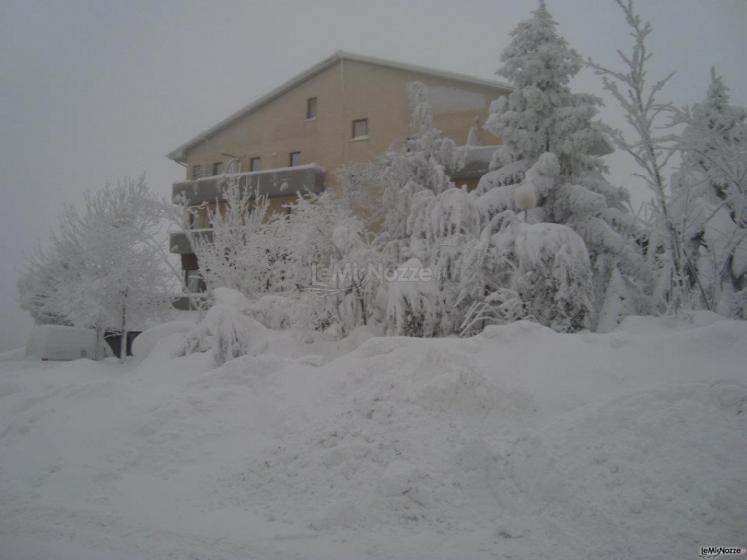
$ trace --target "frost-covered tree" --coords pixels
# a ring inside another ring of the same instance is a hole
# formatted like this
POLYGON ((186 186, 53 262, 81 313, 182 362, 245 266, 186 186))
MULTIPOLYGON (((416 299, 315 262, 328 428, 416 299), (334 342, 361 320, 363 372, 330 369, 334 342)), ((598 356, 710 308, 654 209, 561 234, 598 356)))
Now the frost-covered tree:
POLYGON ((618 51, 622 64, 622 70, 613 70, 589 61, 590 65, 602 78, 604 87, 616 100, 624 111, 626 120, 634 132, 633 138, 626 138, 619 130, 610 131, 616 145, 631 156, 641 170, 636 176, 642 179, 653 193, 654 224, 648 235, 649 262, 655 265, 657 275, 654 291, 654 304, 675 312, 685 306, 690 298, 688 285, 685 279, 688 273, 689 262, 681 243, 670 207, 671 195, 666 176, 666 172, 669 161, 676 153, 672 134, 660 132, 666 127, 663 118, 672 108, 672 103, 660 101, 660 94, 675 73, 670 74, 652 84, 648 80, 648 65, 653 55, 648 48, 648 38, 652 31, 650 23, 644 21, 635 11, 631 0, 615 0, 622 10, 634 41, 632 50, 628 54, 618 51))
MULTIPOLYGON (((355 214, 352 207, 358 199, 351 196, 339 197, 330 191, 318 195, 299 192, 295 202, 286 204, 282 213, 271 213, 268 198, 244 188, 234 179, 227 177, 220 197, 214 204, 196 208, 183 201, 176 214, 197 258, 199 269, 210 293, 222 287, 237 291, 253 302, 254 314, 269 324, 320 330, 332 327, 341 335, 358 325, 365 325, 377 312, 374 302, 381 282, 365 272, 378 261, 378 253, 371 243, 366 225, 355 214), (206 231, 189 229, 190 215, 206 211, 210 226, 206 231)), ((340 172, 342 177, 353 177, 356 172, 352 169, 340 172)))
POLYGON ((78 268, 71 269, 71 276, 64 276, 63 300, 58 303, 64 314, 73 324, 83 326, 99 326, 120 332, 122 344, 120 356, 123 361, 126 357, 126 342, 129 325, 160 317, 170 304, 171 298, 170 276, 164 265, 160 238, 162 217, 157 199, 147 186, 143 177, 137 179, 125 178, 113 187, 108 187, 86 196, 83 211, 69 213, 66 235, 72 237, 78 245, 78 268))
MULTIPOLYGON (((546 235, 532 236, 518 224, 501 230, 503 236, 522 233, 512 246, 503 239, 498 243, 498 226, 493 219, 497 213, 506 224, 519 219, 505 207, 491 213, 490 200, 454 186, 446 172, 459 167, 459 154, 452 143, 433 128, 430 104, 425 86, 414 82, 409 89, 414 134, 403 148, 394 146, 378 162, 383 189, 384 226, 379 242, 385 253, 384 260, 395 275, 429 275, 428 279, 397 279, 387 284, 386 330, 393 334, 417 336, 442 336, 462 332, 467 333, 489 322, 505 322, 522 318, 533 318, 559 330, 572 330, 589 326, 591 317, 588 275, 576 271, 589 271, 588 253, 571 249, 578 236, 566 227, 549 225, 539 229, 559 235, 555 241, 546 235), (533 252, 526 252, 522 240, 535 237, 533 252), (578 295, 575 308, 564 299, 569 293, 578 295), (572 257, 581 260, 571 264, 572 257)), ((519 189, 504 189, 511 201, 509 207, 534 212, 539 195, 545 199, 560 173, 558 158, 553 154, 543 152, 527 175, 533 179, 519 189)))
POLYGON ((69 324, 64 317, 55 312, 53 308, 53 302, 57 278, 64 273, 65 262, 60 254, 47 252, 40 246, 26 264, 26 270, 17 282, 20 307, 29 312, 36 324, 58 324, 62 325, 69 324))
MULTIPOLYGON (((117 330, 122 336, 121 359, 125 360, 127 331, 133 322, 141 322, 160 316, 170 303, 171 277, 163 259, 161 232, 162 221, 161 206, 142 178, 136 179, 126 178, 113 187, 87 194, 81 211, 69 206, 62 214, 58 230, 51 238, 46 260, 36 263, 28 273, 41 269, 46 275, 35 298, 43 301, 43 314, 61 319, 65 324, 96 329, 98 345, 97 358, 103 355, 103 330, 117 330), (47 274, 47 266, 54 274, 47 274)), ((21 285, 34 281, 26 277, 21 285)))
POLYGON ((601 168, 598 158, 593 155, 594 148, 604 141, 603 134, 591 123, 601 102, 596 96, 571 92, 568 84, 583 66, 582 58, 557 32, 557 24, 548 11, 543 1, 530 19, 522 22, 511 32, 511 41, 501 54, 502 65, 497 72, 514 86, 511 94, 496 99, 491 106, 490 116, 485 127, 503 140, 494 156, 492 168, 515 172, 526 172, 544 152, 552 152, 558 158, 563 176, 572 177, 584 172, 601 168))
POLYGON ((686 125, 677 145, 682 154, 682 164, 672 179, 672 193, 671 212, 684 254, 688 261, 687 276, 699 301, 695 304, 731 317, 747 317, 747 218, 747 109, 730 104, 728 88, 712 68, 711 79, 705 99, 692 107, 676 111, 674 123, 686 125))
POLYGON ((347 201, 336 196, 331 191, 318 195, 299 196, 277 234, 287 252, 285 266, 286 283, 289 288, 298 292, 299 312, 296 317, 296 324, 303 327, 322 328, 334 327, 342 335, 359 325, 365 325, 377 315, 376 299, 382 283, 379 271, 384 267, 380 254, 372 243, 366 226, 354 213, 347 201))
POLYGON ((272 289, 278 290, 276 273, 280 267, 273 266, 280 257, 278 253, 279 247, 273 231, 274 224, 269 213, 269 202, 267 198, 241 185, 235 177, 226 176, 221 188, 221 194, 213 204, 205 204, 197 208, 189 206, 187 201, 182 202, 179 214, 182 218, 202 212, 207 214, 209 231, 192 230, 187 219, 183 225, 183 230, 196 256, 200 274, 210 291, 220 287, 234 289, 253 299, 272 289))
POLYGON ((422 191, 427 191, 437 195, 453 185, 446 171, 457 168, 460 156, 453 141, 445 136, 433 126, 432 111, 426 86, 418 81, 407 84, 410 106, 412 135, 401 144, 391 146, 375 163, 383 187, 382 206, 384 213, 382 233, 382 240, 386 241, 387 250, 391 257, 391 261, 395 266, 410 257, 406 250, 411 232, 407 230, 408 218, 412 209, 412 201, 416 194, 422 191))
POLYGON ((545 222, 567 225, 579 234, 586 244, 594 273, 594 300, 597 310, 606 297, 613 271, 619 269, 626 280, 625 285, 640 293, 650 278, 637 241, 641 234, 634 219, 627 213, 628 191, 609 184, 604 174, 606 170, 600 155, 606 151, 608 144, 602 126, 594 120, 601 102, 596 96, 571 91, 569 83, 585 63, 557 31, 557 25, 542 1, 529 19, 520 23, 511 34, 511 42, 501 55, 502 66, 497 72, 515 86, 511 93, 494 101, 485 127, 503 140, 490 165, 494 169, 481 179, 478 190, 481 195, 480 204, 492 217, 506 210, 523 210, 527 221, 532 223, 545 222))
POLYGON ((354 162, 341 165, 335 173, 340 184, 345 203, 359 218, 369 231, 378 231, 383 226, 385 211, 382 203, 383 193, 383 185, 381 179, 381 170, 377 164, 354 162))

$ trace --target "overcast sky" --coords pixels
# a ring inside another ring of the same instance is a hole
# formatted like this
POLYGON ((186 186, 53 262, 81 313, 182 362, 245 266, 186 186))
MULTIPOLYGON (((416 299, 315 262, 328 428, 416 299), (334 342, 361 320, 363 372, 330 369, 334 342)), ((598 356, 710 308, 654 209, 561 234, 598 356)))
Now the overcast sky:
MULTIPOLYGON (((69 1, 0 0, 0 291, 0 351, 23 345, 32 320, 18 308, 15 284, 26 258, 40 239, 44 241, 63 203, 79 203, 83 193, 123 176, 145 172, 152 188, 166 196, 173 181, 183 177, 183 168, 166 159, 165 153, 290 77, 339 49, 489 78, 493 76, 511 29, 533 9, 536 2, 508 0, 389 1, 385 0, 247 1, 69 1)), ((747 102, 747 73, 743 70, 746 50, 747 0, 639 0, 639 9, 654 25, 653 47, 655 72, 678 71, 666 94, 679 104, 693 103, 704 95, 710 65, 716 64, 740 105, 747 102)), ((631 44, 621 14, 612 0, 547 0, 564 36, 582 54, 607 64, 615 64, 615 50, 631 44)), ((630 185, 641 200, 640 188, 629 177, 631 166, 621 155, 610 158, 613 182, 630 185)), ((576 89, 601 94, 598 78, 586 70, 576 81, 576 89)), ((611 125, 622 126, 621 114, 610 100, 600 116, 611 125)))

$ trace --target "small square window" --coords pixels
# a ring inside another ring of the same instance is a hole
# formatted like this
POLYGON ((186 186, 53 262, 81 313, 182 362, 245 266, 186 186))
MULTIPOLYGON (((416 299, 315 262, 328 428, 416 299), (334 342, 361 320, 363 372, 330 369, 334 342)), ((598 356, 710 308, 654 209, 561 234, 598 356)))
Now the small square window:
POLYGON ((203 166, 200 164, 194 164, 192 167, 192 179, 195 180, 199 179, 204 176, 203 175, 203 166))
POLYGON ((261 161, 261 157, 252 157, 250 160, 250 172, 259 171, 262 169, 261 161))
POLYGON ((289 155, 289 166, 294 167, 292 166, 297 166, 301 164, 301 152, 291 152, 289 155))
POLYGON ((317 97, 312 97, 307 99, 306 112, 306 119, 312 119, 316 118, 317 114, 317 97))
POLYGON ((213 164, 213 175, 218 175, 223 173, 224 166, 223 162, 217 162, 213 164))
POLYGON ((352 122, 352 138, 363 138, 368 137, 368 119, 357 119, 352 122))

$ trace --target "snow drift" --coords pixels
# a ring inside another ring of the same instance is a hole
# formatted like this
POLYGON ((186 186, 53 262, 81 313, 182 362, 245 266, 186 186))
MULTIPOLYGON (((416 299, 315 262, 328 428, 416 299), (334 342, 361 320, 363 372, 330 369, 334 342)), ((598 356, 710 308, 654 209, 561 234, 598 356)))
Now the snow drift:
POLYGON ((747 506, 747 446, 743 443, 747 427, 747 324, 699 314, 690 322, 630 317, 612 334, 561 334, 527 321, 492 327, 469 339, 370 338, 357 347, 320 347, 287 339, 263 352, 232 359, 215 370, 208 352, 170 359, 180 335, 165 336, 139 365, 82 361, 60 364, 0 361, 0 556, 35 559, 54 551, 55 558, 171 558, 175 557, 246 558, 493 558, 499 556, 550 558, 695 557, 701 545, 740 543, 747 506))

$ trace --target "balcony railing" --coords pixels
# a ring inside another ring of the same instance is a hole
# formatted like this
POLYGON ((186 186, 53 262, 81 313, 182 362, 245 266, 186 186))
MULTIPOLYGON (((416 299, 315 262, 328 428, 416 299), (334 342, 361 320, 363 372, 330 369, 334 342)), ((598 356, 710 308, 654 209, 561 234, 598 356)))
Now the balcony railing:
POLYGON ((324 180, 325 170, 319 165, 313 163, 291 167, 271 169, 253 172, 240 173, 228 175, 224 174, 174 183, 172 190, 172 201, 177 202, 183 198, 187 204, 194 205, 219 200, 228 179, 236 179, 241 187, 269 197, 308 192, 318 194, 324 190, 324 180))
MULTIPOLYGON (((170 234, 169 246, 171 253, 178 254, 190 254, 194 251, 187 236, 184 232, 176 232, 170 234)), ((200 239, 210 242, 213 238, 213 229, 203 228, 205 229, 194 229, 190 231, 191 235, 200 239)))

